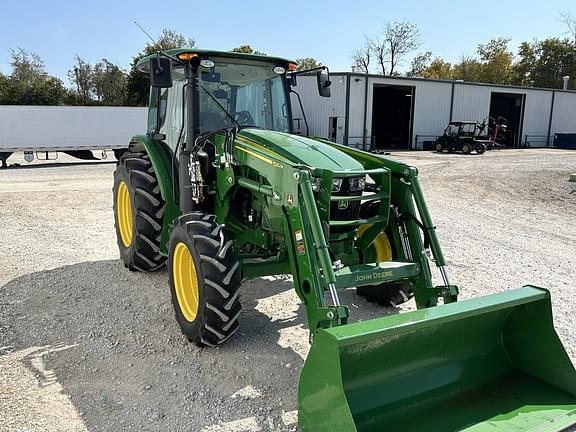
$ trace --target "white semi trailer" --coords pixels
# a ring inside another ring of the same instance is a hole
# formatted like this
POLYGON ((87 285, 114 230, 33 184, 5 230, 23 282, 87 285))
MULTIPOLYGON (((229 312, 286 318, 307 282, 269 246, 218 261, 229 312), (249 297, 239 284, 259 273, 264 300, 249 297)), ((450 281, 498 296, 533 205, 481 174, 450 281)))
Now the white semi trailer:
POLYGON ((112 150, 116 155, 127 147, 132 136, 146 131, 147 108, 141 107, 66 106, 0 106, 0 159, 2 166, 6 166, 8 157, 15 152, 24 152, 25 161, 31 162, 35 157, 52 158, 60 151, 81 159, 93 159, 92 150, 112 150))

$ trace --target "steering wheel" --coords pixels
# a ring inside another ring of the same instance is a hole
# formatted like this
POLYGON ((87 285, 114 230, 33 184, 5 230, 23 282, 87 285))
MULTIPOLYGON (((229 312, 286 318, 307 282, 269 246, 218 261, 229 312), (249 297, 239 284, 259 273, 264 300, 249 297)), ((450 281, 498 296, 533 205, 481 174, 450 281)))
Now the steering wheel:
POLYGON ((253 117, 252 117, 250 112, 246 110, 242 111, 241 111, 234 114, 235 120, 241 125, 254 125, 255 123, 253 117))

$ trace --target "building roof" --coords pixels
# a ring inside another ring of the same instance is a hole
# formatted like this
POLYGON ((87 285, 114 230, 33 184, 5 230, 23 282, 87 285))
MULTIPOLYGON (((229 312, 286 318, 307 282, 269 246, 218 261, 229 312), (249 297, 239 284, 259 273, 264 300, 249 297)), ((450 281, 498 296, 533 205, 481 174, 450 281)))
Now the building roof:
POLYGON ((495 84, 469 81, 459 80, 444 80, 415 77, 392 76, 377 74, 368 74, 357 72, 351 72, 345 71, 343 72, 330 72, 331 75, 338 76, 364 77, 386 79, 402 81, 425 82, 440 83, 469 85, 507 89, 532 90, 561 92, 568 93, 576 93, 576 90, 564 90, 561 88, 554 88, 534 87, 511 85, 495 84))

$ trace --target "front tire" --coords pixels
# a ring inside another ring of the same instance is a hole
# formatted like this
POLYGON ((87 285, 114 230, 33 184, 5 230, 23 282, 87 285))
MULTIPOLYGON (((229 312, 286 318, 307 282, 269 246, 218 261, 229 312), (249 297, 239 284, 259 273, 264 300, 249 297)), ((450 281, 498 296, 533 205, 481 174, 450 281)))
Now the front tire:
POLYGON ((156 271, 164 265, 166 258, 160 254, 160 243, 165 207, 165 203, 160 194, 158 183, 154 169, 147 154, 127 152, 123 155, 118 162, 114 176, 114 185, 113 189, 115 225, 118 245, 121 257, 126 267, 131 270, 148 271, 156 271))
POLYGON ((443 152, 444 149, 444 145, 442 143, 438 142, 435 144, 435 148, 436 152, 440 153, 443 152))
MULTIPOLYGON (((394 307, 410 300, 414 295, 413 287, 410 281, 400 281, 388 282, 375 285, 360 286, 355 288, 357 295, 364 297, 370 302, 375 302, 382 306, 389 306, 394 307)), ((374 241, 366 251, 361 251, 364 263, 388 261, 395 259, 398 255, 394 249, 389 239, 392 237, 390 230, 394 228, 390 225, 387 229, 379 233, 374 241)), ((372 202, 365 205, 361 208, 360 216, 365 219, 376 216, 378 209, 379 203, 372 202)), ((357 236, 360 237, 369 226, 363 225, 358 228, 357 236)))
POLYGON ((233 245, 233 241, 225 237, 222 225, 217 224, 214 216, 199 212, 194 212, 180 217, 175 221, 170 234, 168 263, 170 287, 176 318, 184 335, 192 342, 200 346, 217 346, 229 339, 238 329, 238 320, 241 310, 239 298, 240 282, 240 266, 233 245))

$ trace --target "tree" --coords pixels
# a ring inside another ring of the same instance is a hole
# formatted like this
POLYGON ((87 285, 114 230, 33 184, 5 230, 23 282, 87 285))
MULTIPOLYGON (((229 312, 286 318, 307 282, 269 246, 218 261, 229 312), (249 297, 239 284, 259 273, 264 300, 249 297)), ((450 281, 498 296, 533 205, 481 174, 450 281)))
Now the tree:
POLYGON ((97 101, 107 105, 122 105, 126 98, 126 72, 106 59, 103 59, 94 66, 92 80, 92 85, 97 101))
POLYGON ((533 84, 533 73, 537 58, 537 43, 522 42, 518 50, 518 61, 513 66, 513 82, 518 85, 528 86, 533 84))
POLYGON ((58 79, 47 74, 44 68, 44 64, 38 55, 19 48, 15 50, 11 50, 11 74, 3 80, 2 89, 2 104, 25 105, 57 105, 63 103, 64 97, 66 92, 62 82, 58 79))
POLYGON ((421 77, 424 71, 428 69, 431 63, 432 55, 431 50, 426 52, 417 54, 413 59, 411 63, 411 67, 409 73, 408 71, 407 76, 412 77, 421 77))
POLYGON ((245 45, 241 45, 238 47, 234 48, 231 50, 232 52, 248 54, 261 55, 267 55, 263 52, 255 50, 248 44, 243 44, 245 45))
POLYGON ((365 35, 365 43, 363 47, 355 50, 352 52, 351 57, 354 66, 360 69, 363 72, 368 74, 371 60, 371 47, 369 39, 365 35))
POLYGON ((535 86, 558 88, 562 88, 562 77, 567 75, 572 77, 571 86, 574 86, 576 74, 576 45, 567 39, 550 38, 543 41, 535 43, 534 48, 536 52, 536 58, 531 75, 532 80, 535 86))
POLYGON ((309 57, 305 57, 307 58, 300 58, 296 59, 297 66, 297 70, 300 71, 317 68, 318 67, 322 66, 322 63, 317 61, 315 58, 309 57))
POLYGON ((390 65, 389 74, 392 75, 394 74, 398 65, 402 62, 404 57, 409 53, 417 49, 420 44, 420 34, 417 26, 407 21, 399 22, 388 23, 385 28, 383 40, 384 43, 387 48, 388 60, 390 65))
POLYGON ((481 44, 476 48, 482 64, 480 70, 480 81, 489 83, 500 84, 508 84, 512 83, 513 75, 513 54, 508 49, 508 44, 510 39, 501 37, 489 40, 486 44, 481 44))
POLYGON ((16 50, 12 49, 10 50, 11 62, 10 62, 12 70, 10 78, 20 82, 32 83, 36 79, 45 77, 47 75, 44 68, 44 64, 40 57, 36 53, 28 52, 19 47, 16 50))
POLYGON ((453 66, 453 79, 459 80, 470 81, 481 81, 482 71, 482 64, 476 59, 470 56, 466 55, 462 55, 460 62, 453 66))
POLYGON ((383 33, 370 37, 366 37, 367 45, 370 56, 366 56, 365 50, 358 50, 353 53, 353 58, 358 58, 359 62, 362 66, 364 58, 369 60, 372 55, 377 62, 380 74, 386 75, 387 70, 389 75, 397 74, 397 67, 403 62, 406 55, 416 49, 420 44, 420 34, 416 25, 406 21, 388 23, 385 25, 383 33))
POLYGON ((446 80, 453 79, 454 72, 451 63, 447 62, 440 58, 436 57, 425 70, 423 70, 420 76, 424 78, 442 80, 446 80))
POLYGON ((576 46, 576 16, 572 14, 566 13, 561 13, 560 16, 560 20, 567 28, 569 34, 572 38, 572 40, 576 46))
POLYGON ((377 62, 378 63, 379 71, 382 75, 386 75, 386 69, 387 55, 388 53, 386 44, 384 39, 380 36, 376 36, 367 39, 369 44, 369 49, 371 53, 377 62))
POLYGON ((77 55, 75 57, 75 64, 67 73, 70 82, 75 88, 77 93, 78 101, 85 105, 91 104, 92 77, 93 73, 92 66, 77 55))
POLYGON ((161 35, 154 43, 146 45, 142 52, 138 53, 132 60, 130 71, 128 74, 126 84, 126 104, 133 106, 147 106, 149 95, 149 86, 148 79, 144 74, 137 70, 136 65, 140 59, 148 55, 152 54, 161 50, 165 50, 177 48, 191 48, 195 47, 195 40, 192 38, 188 38, 173 30, 167 29, 163 29, 161 35))
POLYGON ((163 29, 159 38, 153 43, 148 43, 145 47, 143 53, 141 53, 142 57, 161 51, 178 48, 192 48, 196 46, 196 41, 192 38, 188 38, 179 33, 174 30, 168 29, 163 29))

